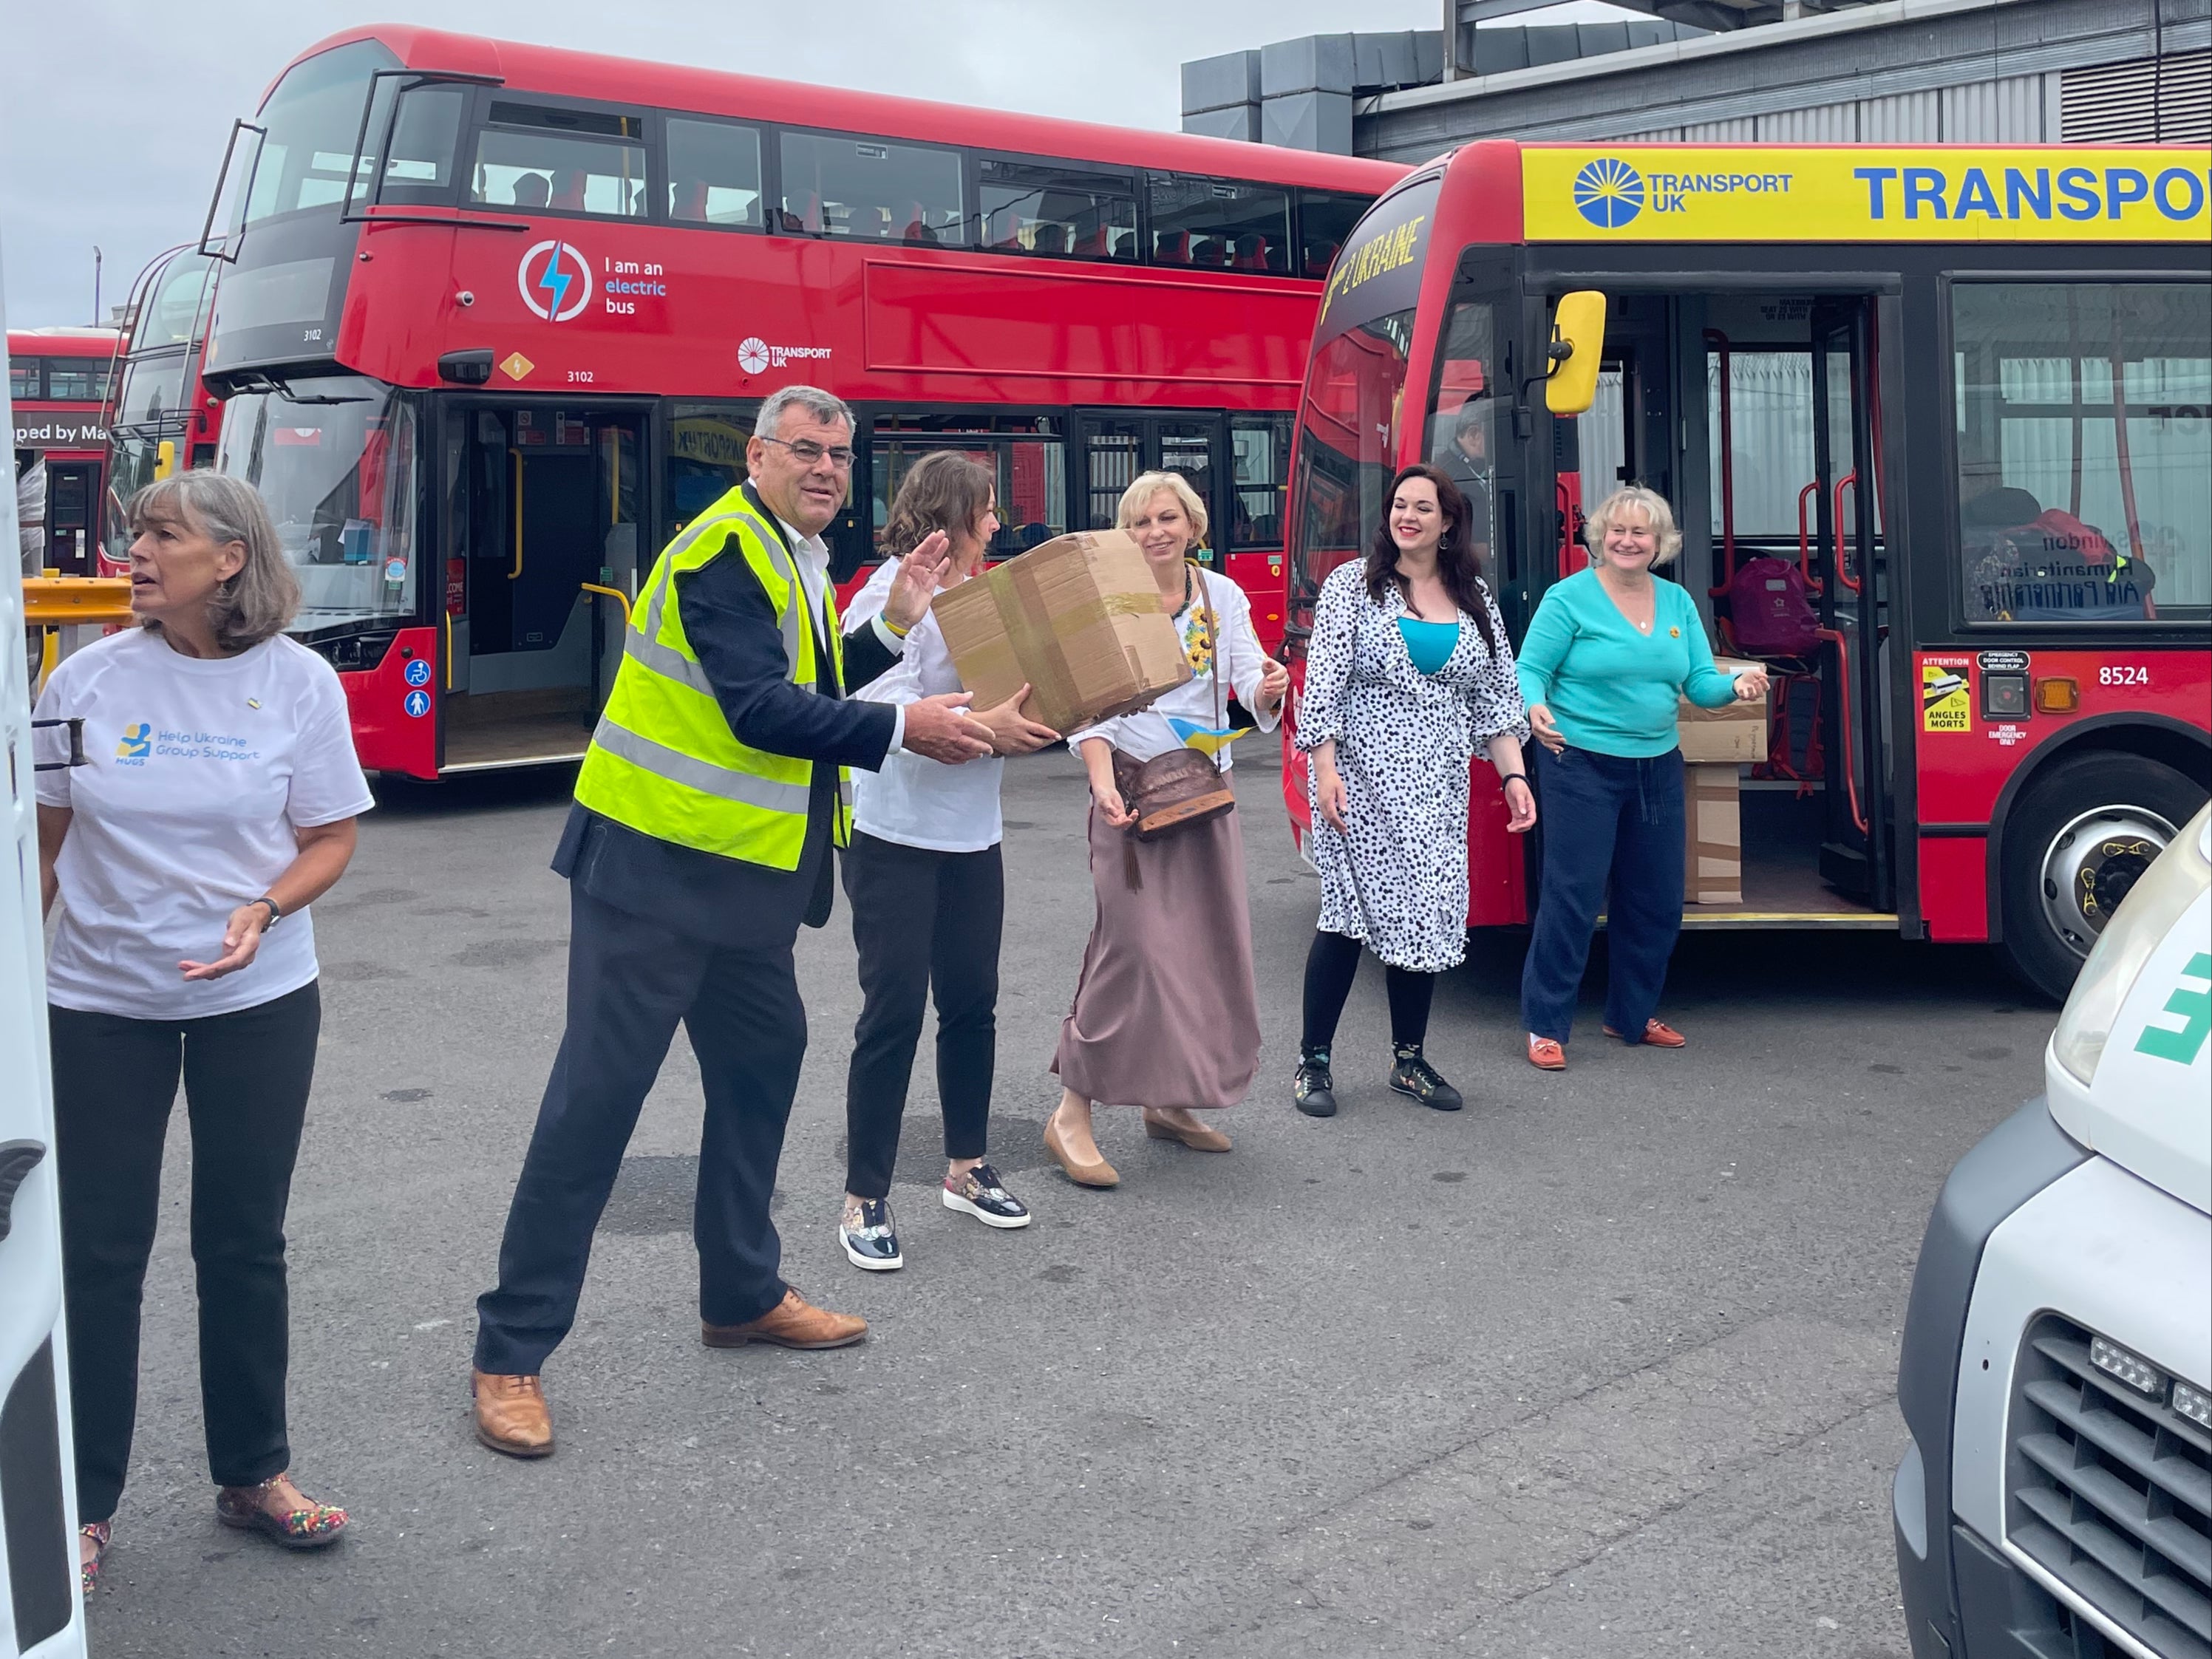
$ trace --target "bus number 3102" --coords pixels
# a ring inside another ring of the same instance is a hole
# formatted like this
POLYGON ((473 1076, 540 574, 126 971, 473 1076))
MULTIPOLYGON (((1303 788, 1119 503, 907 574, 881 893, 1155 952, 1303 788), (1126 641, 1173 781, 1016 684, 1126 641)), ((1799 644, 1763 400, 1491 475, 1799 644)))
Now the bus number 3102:
POLYGON ((2100 666, 2099 672, 2099 684, 2108 686, 2148 686, 2150 683, 2149 669, 2145 665, 2108 665, 2100 666))

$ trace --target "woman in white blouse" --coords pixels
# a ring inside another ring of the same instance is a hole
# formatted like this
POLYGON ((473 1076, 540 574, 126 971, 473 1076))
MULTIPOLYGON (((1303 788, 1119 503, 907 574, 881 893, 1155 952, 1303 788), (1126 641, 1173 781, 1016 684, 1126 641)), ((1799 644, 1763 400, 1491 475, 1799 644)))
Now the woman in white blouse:
MULTIPOLYGON (((1004 914, 1000 756, 1030 753, 1055 740, 1056 734, 1018 713, 1026 686, 1002 705, 974 715, 993 732, 994 757, 949 766, 903 750, 888 757, 879 772, 854 772, 854 835, 842 861, 864 995, 848 1073, 848 1185, 838 1235, 849 1261, 871 1272, 899 1269, 904 1258, 888 1200, 911 1073, 927 1002, 933 994, 938 1016, 936 1063, 947 1164, 940 1199, 945 1207, 999 1229, 1026 1227, 1030 1215, 986 1160, 988 1110, 994 1082, 998 967, 1004 914)), ((879 540, 888 556, 843 615, 848 631, 880 617, 904 551, 933 543, 951 553, 939 586, 955 586, 976 572, 998 528, 992 473, 964 454, 940 450, 916 460, 900 483, 879 540)), ((933 615, 926 613, 908 635, 900 662, 856 695, 899 705, 963 689, 933 615)))
POLYGON ((140 1301, 160 1206, 163 1140, 181 1074, 193 1143, 191 1231, 198 1285, 204 1431, 218 1520, 298 1550, 334 1543, 348 1525, 345 1510, 307 1498, 289 1478, 285 1406, 288 1340, 284 1218, 314 1066, 320 1018, 311 903, 334 885, 354 854, 356 817, 374 804, 354 751, 344 694, 330 664, 282 634, 301 601, 298 585, 260 495, 240 479, 194 471, 147 486, 130 501, 131 607, 139 623, 71 656, 55 670, 39 702, 40 718, 82 719, 87 764, 40 772, 38 787, 43 902, 62 905, 47 970, 83 1588, 95 1584, 129 1461, 137 1402, 140 1301))
POLYGON ((1121 499, 1117 523, 1139 543, 1182 641, 1194 678, 1142 710, 1069 733, 1087 769, 1092 799, 1088 827, 1097 915, 1053 1067, 1065 1085, 1061 1102, 1045 1127, 1046 1146, 1075 1182, 1111 1188, 1120 1178, 1096 1145, 1091 1108, 1098 1101, 1140 1106, 1147 1135, 1206 1152, 1227 1152, 1231 1140, 1193 1114, 1232 1105, 1245 1094, 1258 1066, 1260 1043, 1243 845, 1234 811, 1142 842, 1127 834, 1133 820, 1114 781, 1115 751, 1140 762, 1184 746, 1211 755, 1227 775, 1232 737, 1221 712, 1232 691, 1267 732, 1277 727, 1289 675, 1261 650, 1251 625, 1249 599, 1233 581, 1202 569, 1187 556, 1204 540, 1207 520, 1204 505, 1180 474, 1155 471, 1134 479, 1121 499))

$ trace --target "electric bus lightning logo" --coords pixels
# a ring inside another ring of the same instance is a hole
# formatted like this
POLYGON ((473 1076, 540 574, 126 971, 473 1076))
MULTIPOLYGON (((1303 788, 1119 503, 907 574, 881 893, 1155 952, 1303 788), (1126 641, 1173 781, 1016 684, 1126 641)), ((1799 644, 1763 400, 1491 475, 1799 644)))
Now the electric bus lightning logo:
POLYGON ((1585 219, 1601 229, 1620 229, 1636 218, 1645 204, 1646 192, 1644 179, 1633 167, 1616 158, 1602 157, 1587 163, 1577 173, 1571 185, 1576 206, 1585 219))
POLYGON ((555 239, 536 244, 526 252, 518 267, 518 287, 525 304, 538 316, 556 323, 568 321, 582 312, 591 298, 593 283, 588 263, 574 246, 555 239))

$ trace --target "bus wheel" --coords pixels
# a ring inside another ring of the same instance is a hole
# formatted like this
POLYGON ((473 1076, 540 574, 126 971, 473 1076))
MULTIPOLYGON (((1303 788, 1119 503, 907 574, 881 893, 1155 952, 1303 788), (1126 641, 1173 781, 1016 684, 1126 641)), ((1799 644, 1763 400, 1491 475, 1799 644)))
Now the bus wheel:
POLYGON ((2053 999, 2063 1001, 2108 918, 2151 862, 2206 799, 2206 790, 2169 766, 2132 755, 2100 752, 2062 761, 2032 785, 2014 808, 2005 830, 2002 849, 2003 955, 2018 976, 2053 999))

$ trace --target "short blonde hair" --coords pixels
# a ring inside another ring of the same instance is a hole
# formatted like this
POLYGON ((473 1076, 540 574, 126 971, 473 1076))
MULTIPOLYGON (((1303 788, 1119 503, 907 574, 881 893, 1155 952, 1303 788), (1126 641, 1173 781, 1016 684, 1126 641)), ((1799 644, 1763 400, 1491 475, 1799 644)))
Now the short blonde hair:
MULTIPOLYGON (((239 653, 283 631, 301 607, 301 588, 262 495, 252 485, 235 477, 197 469, 148 484, 130 498, 125 516, 134 538, 149 523, 170 523, 208 536, 219 545, 238 543, 246 552, 241 568, 211 593, 207 605, 216 641, 225 653, 239 653)), ((159 622, 149 619, 141 625, 159 634, 159 622)))
POLYGON ((1208 528, 1208 513, 1203 501, 1182 473, 1164 470, 1143 472, 1130 483, 1120 499, 1116 516, 1116 528, 1128 531, 1155 495, 1165 490, 1176 495, 1193 526, 1193 546, 1204 545, 1208 528))
POLYGON ((1587 517, 1595 548, 1601 544, 1605 533, 1632 508, 1643 513, 1653 534, 1657 550, 1652 562, 1656 566, 1669 562, 1679 552, 1683 540, 1669 504, 1659 493, 1642 485, 1628 485, 1612 493, 1587 517))

